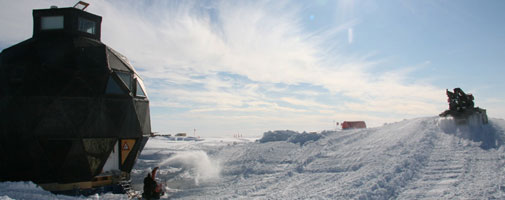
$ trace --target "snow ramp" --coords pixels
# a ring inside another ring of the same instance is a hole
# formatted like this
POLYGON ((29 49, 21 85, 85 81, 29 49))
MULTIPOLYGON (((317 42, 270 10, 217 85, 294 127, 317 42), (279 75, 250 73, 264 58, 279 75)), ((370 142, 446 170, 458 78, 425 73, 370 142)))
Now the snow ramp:
MULTIPOLYGON (((218 199, 501 199, 505 198, 505 162, 505 152, 503 144, 505 122, 501 120, 491 120, 489 124, 482 127, 448 126, 449 121, 444 121, 437 117, 431 117, 401 121, 376 128, 331 132, 324 132, 319 138, 308 140, 302 144, 288 140, 291 136, 284 141, 277 139, 234 145, 212 150, 211 159, 219 159, 222 164, 220 181, 181 190, 171 197, 183 199, 205 199, 210 197, 218 199)), ((273 138, 270 132, 269 138, 273 138)))

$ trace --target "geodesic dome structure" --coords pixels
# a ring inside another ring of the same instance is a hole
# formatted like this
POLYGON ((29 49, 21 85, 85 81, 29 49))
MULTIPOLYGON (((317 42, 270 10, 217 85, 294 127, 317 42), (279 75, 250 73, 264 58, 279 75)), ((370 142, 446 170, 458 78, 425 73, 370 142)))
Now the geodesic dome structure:
POLYGON ((0 181, 22 181, 29 180, 38 183, 64 183, 89 181, 100 174, 109 173, 129 173, 147 140, 151 132, 149 106, 149 100, 141 78, 125 57, 100 41, 101 17, 75 8, 53 8, 33 11, 34 25, 34 33, 32 38, 3 50, 0 56, 0 152, 0 181))

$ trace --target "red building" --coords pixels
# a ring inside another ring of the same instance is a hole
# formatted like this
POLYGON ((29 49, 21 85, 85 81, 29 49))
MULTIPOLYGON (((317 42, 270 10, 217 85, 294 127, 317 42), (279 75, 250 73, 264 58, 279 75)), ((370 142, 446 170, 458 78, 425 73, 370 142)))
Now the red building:
POLYGON ((343 130, 348 129, 367 128, 366 127, 366 123, 363 121, 344 121, 341 125, 343 130))

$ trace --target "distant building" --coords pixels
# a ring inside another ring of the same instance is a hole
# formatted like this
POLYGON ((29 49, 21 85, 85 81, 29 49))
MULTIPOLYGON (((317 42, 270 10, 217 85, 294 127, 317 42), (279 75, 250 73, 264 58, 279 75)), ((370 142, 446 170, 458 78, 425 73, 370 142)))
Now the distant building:
POLYGON ((366 123, 363 121, 344 121, 341 125, 343 130, 350 129, 366 128, 366 123))
POLYGON ((177 137, 185 137, 188 135, 185 133, 178 133, 174 135, 177 137))

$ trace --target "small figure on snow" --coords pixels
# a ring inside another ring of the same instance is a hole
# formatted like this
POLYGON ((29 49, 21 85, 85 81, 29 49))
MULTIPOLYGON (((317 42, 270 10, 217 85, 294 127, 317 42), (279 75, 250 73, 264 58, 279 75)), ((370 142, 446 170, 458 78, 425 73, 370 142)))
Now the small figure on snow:
POLYGON ((161 184, 158 184, 155 179, 157 169, 159 168, 157 167, 155 167, 150 174, 149 172, 147 176, 144 180, 144 192, 142 195, 143 198, 147 200, 154 199, 159 199, 164 193, 162 190, 161 184))

